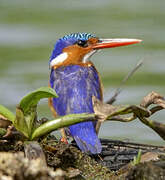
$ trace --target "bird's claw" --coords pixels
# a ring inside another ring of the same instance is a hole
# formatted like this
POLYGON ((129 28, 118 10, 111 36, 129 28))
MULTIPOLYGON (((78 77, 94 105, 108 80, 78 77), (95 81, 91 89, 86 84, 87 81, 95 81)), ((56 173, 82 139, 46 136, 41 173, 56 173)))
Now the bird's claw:
POLYGON ((62 137, 60 141, 66 144, 68 144, 67 138, 63 137, 62 137))

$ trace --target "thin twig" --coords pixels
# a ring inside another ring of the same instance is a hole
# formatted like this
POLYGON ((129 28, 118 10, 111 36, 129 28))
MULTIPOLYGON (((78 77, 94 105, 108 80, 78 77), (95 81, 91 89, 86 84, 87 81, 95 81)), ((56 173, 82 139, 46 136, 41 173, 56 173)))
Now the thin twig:
POLYGON ((111 121, 115 121, 126 122, 130 122, 136 119, 136 116, 134 115, 127 117, 115 116, 111 118, 111 121))
POLYGON ((112 96, 110 100, 107 101, 107 104, 113 104, 116 100, 117 96, 119 95, 122 90, 121 88, 132 75, 133 77, 133 75, 142 65, 144 61, 144 57, 142 60, 141 58, 139 62, 138 60, 138 62, 134 68, 126 75, 128 76, 125 76, 125 77, 122 81, 119 86, 115 91, 114 95, 112 96))
POLYGON ((157 106, 155 107, 154 107, 150 109, 151 115, 157 112, 158 111, 162 110, 164 108, 161 106, 157 106))

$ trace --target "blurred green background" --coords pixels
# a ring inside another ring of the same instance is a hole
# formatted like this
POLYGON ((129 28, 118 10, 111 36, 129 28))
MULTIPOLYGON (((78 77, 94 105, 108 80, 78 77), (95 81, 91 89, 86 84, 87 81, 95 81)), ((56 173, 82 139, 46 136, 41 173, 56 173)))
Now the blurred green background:
MULTIPOLYGON (((165 1, 159 0, 152 0, 148 1, 140 0, 127 0, 123 1, 115 0, 85 0, 81 1, 71 0, 62 0, 64 1, 52 0, 47 1, 41 0, 0 0, 0 103, 10 108, 14 111, 16 105, 26 93, 42 86, 47 86, 49 77, 49 72, 48 61, 55 42, 59 38, 69 33, 76 32, 88 32, 93 33, 102 38, 137 38, 145 40, 141 44, 105 50, 92 57, 92 61, 95 63, 96 67, 100 73, 104 86, 104 96, 106 101, 113 95, 114 91, 119 85, 121 81, 140 59, 145 59, 145 65, 127 82, 118 98, 117 104, 126 104, 130 103, 138 104, 145 95, 153 90, 165 95, 165 8, 165 1)), ((164 144, 159 136, 151 130, 137 121, 129 123, 111 122, 104 123, 101 129, 100 136, 104 137, 122 139, 127 139, 138 142, 144 142, 156 144, 164 144)), ((47 106, 47 99, 40 102, 39 111, 39 116, 43 117, 53 118, 47 106)), ((165 121, 165 112, 161 111, 152 118, 161 122, 165 121)))

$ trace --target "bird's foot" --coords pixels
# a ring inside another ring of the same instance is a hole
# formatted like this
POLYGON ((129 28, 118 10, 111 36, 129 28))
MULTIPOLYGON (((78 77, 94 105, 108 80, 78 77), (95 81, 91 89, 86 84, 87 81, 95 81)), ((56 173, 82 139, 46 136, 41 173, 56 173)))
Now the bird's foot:
POLYGON ((66 143, 64 144, 68 144, 68 142, 67 138, 63 137, 62 137, 60 141, 66 143))

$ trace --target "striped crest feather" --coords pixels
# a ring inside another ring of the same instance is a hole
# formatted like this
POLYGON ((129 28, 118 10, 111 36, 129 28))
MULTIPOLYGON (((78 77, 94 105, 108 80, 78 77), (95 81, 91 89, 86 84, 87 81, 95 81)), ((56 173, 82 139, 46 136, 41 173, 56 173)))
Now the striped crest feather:
POLYGON ((89 38, 93 38, 97 36, 94 35, 89 33, 72 33, 68 35, 66 35, 60 39, 62 40, 66 40, 72 38, 83 40, 85 41, 89 39, 89 38))

